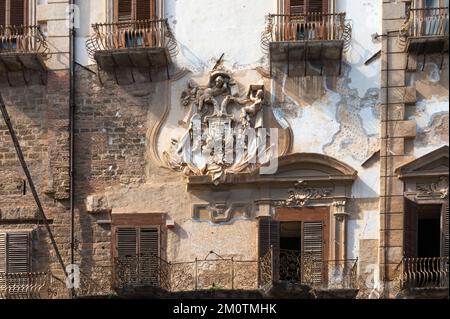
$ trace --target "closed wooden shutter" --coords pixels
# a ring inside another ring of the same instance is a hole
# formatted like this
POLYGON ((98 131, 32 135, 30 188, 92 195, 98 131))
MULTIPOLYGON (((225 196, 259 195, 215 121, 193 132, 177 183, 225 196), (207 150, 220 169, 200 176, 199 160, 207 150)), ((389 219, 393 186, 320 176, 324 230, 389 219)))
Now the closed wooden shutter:
POLYGON ((303 234, 303 251, 305 258, 311 258, 313 263, 312 274, 311 280, 315 283, 320 283, 322 280, 322 265, 324 252, 323 241, 323 221, 313 221, 311 222, 304 222, 302 234, 303 234))
POLYGON ((442 214, 443 223, 442 221, 443 228, 442 235, 443 233, 442 246, 442 254, 445 258, 449 256, 449 203, 447 199, 447 202, 442 205, 442 209, 441 216, 442 214))
POLYGON ((288 3, 286 5, 287 14, 299 14, 309 12, 323 13, 327 13, 328 11, 328 0, 287 0, 288 3))
POLYGON ((151 0, 136 0, 136 20, 144 20, 153 18, 155 14, 155 1, 151 0))
POLYGON ((418 220, 418 205, 411 201, 405 198, 404 226, 404 257, 417 257, 418 220))
POLYGON ((6 23, 6 0, 0 0, 0 25, 5 25, 6 23))
POLYGON ((132 0, 116 0, 117 2, 117 19, 119 22, 132 20, 132 0))
POLYGON ((10 233, 0 233, 0 272, 11 273, 26 273, 31 271, 31 234, 28 232, 14 232, 10 233))
POLYGON ((15 26, 23 25, 25 22, 25 0, 10 0, 10 25, 17 25, 15 26))
POLYGON ((128 228, 117 228, 117 249, 118 257, 135 257, 137 253, 137 229, 132 227, 128 228))
POLYGON ((0 233, 0 273, 3 272, 3 273, 6 272, 7 268, 6 259, 7 261, 6 248, 6 233, 0 233))
POLYGON ((159 233, 157 228, 141 228, 139 237, 141 262, 140 265, 140 273, 141 283, 145 285, 155 285, 158 283, 159 247, 159 233))

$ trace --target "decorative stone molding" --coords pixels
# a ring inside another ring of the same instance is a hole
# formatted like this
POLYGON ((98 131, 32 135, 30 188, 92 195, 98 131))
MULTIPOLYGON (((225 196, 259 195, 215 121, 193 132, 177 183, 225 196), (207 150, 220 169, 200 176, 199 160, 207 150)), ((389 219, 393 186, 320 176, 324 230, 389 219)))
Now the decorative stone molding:
POLYGON ((302 207, 309 203, 310 200, 314 200, 321 199, 328 197, 332 194, 333 188, 329 187, 314 187, 308 186, 306 182, 301 180, 294 184, 294 188, 288 190, 289 195, 287 199, 283 201, 279 201, 275 204, 278 206, 289 207, 302 207))
POLYGON ((107 197, 104 195, 88 195, 86 199, 86 210, 90 213, 110 213, 112 209, 108 203, 107 197))
POLYGON ((250 214, 250 210, 247 203, 234 203, 228 204, 225 202, 216 202, 211 204, 200 204, 194 205, 193 210, 193 219, 201 221, 209 221, 215 224, 225 223, 231 220, 236 217, 236 211, 241 207, 244 217, 248 217, 250 214), (199 213, 202 209, 204 213, 203 216, 199 213), (207 213, 207 216, 204 215, 207 213))
POLYGON ((417 195, 419 197, 434 197, 438 196, 443 199, 449 198, 448 197, 448 191, 449 187, 448 182, 448 177, 446 176, 441 176, 438 182, 426 184, 425 183, 419 184, 416 185, 417 195))

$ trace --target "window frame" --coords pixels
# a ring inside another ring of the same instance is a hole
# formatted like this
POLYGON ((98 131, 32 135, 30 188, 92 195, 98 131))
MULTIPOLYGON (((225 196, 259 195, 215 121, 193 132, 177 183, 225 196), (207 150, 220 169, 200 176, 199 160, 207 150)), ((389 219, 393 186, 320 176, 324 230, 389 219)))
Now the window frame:
POLYGON ((0 251, 0 253, 4 253, 4 264, 3 266, 5 270, 3 273, 9 274, 16 273, 9 270, 10 265, 9 252, 11 248, 9 243, 10 241, 9 237, 13 234, 21 234, 27 236, 26 251, 26 256, 22 256, 22 258, 26 257, 27 261, 26 267, 27 269, 26 273, 32 272, 33 267, 32 262, 33 258, 32 257, 32 230, 19 230, 15 231, 0 231, 0 235, 4 237, 4 252, 0 251))

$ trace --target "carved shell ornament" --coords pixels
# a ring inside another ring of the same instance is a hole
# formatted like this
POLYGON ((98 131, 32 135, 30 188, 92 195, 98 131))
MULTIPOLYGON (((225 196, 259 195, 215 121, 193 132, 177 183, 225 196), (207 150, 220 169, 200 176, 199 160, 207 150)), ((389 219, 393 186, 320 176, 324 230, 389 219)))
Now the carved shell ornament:
POLYGON ((182 172, 186 175, 205 176, 211 176, 215 185, 219 184, 227 174, 235 174, 251 171, 257 167, 265 164, 270 160, 274 146, 272 141, 268 141, 266 131, 258 129, 263 128, 262 106, 264 102, 264 86, 259 84, 250 85, 246 94, 240 94, 238 86, 229 73, 222 70, 212 71, 206 86, 197 85, 193 80, 189 81, 186 89, 182 92, 180 101, 183 106, 190 109, 184 119, 187 129, 183 136, 171 139, 171 148, 163 153, 163 157, 168 167, 174 170, 182 172))

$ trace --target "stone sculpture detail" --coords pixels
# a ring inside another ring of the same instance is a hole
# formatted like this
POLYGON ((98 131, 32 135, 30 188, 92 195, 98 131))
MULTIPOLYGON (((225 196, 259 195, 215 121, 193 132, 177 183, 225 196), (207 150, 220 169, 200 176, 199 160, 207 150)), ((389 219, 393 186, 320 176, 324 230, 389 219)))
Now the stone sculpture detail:
POLYGON ((162 154, 166 162, 171 169, 182 171, 185 175, 210 176, 216 185, 223 181, 227 174, 234 174, 252 170, 259 165, 266 164, 262 162, 256 163, 257 153, 261 157, 268 160, 271 156, 272 146, 268 145, 265 130, 253 130, 263 128, 263 118, 262 109, 264 101, 264 85, 250 85, 246 95, 240 96, 237 84, 227 72, 219 70, 211 72, 208 85, 204 88, 190 81, 186 90, 181 94, 181 102, 183 106, 190 108, 186 121, 188 129, 180 139, 172 139, 171 148, 162 154))

